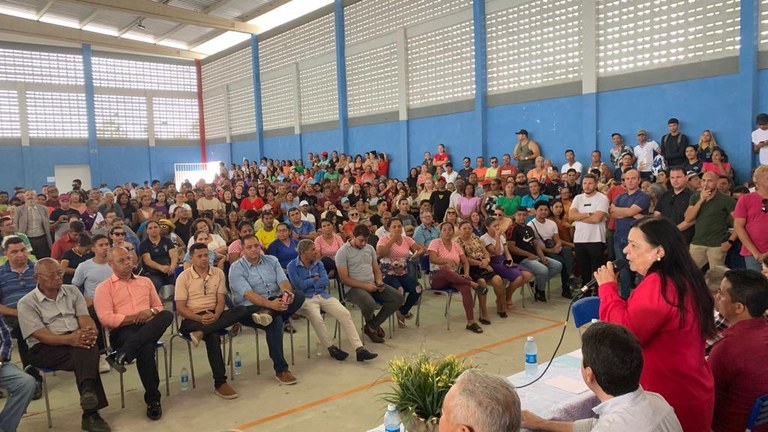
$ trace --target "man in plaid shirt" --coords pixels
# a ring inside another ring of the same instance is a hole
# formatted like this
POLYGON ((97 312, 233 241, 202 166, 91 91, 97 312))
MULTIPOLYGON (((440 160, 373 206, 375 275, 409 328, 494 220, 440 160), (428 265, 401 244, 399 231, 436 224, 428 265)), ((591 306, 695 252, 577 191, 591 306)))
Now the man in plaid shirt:
POLYGON ((10 330, 5 323, 1 314, 0 316, 0 387, 5 389, 9 392, 8 399, 2 411, 0 411, 0 431, 15 431, 33 396, 37 385, 35 378, 28 374, 23 372, 16 364, 11 363, 12 341, 10 330))

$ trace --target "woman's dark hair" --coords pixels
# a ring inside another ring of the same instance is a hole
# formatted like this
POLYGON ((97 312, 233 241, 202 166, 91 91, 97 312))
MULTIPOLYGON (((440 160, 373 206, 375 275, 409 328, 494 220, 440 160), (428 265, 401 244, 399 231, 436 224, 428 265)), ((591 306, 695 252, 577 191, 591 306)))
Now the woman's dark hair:
POLYGON ((391 217, 393 218, 388 219, 385 225, 387 230, 389 231, 390 227, 391 227, 392 223, 396 222, 400 222, 402 226, 402 222, 399 218, 395 217, 391 217))
POLYGON ((694 262, 687 250, 687 245, 680 231, 674 223, 665 217, 645 217, 633 223, 631 228, 636 228, 641 231, 646 241, 653 247, 662 247, 665 252, 664 257, 660 260, 653 262, 647 273, 658 273, 661 277, 661 296, 670 305, 677 308, 680 315, 680 326, 684 325, 687 312, 685 305, 690 295, 691 302, 700 330, 705 337, 709 337, 715 334, 714 316, 712 312, 714 308, 714 300, 706 284, 702 271, 694 262), (668 291, 673 288, 676 292, 674 298, 668 291), (674 287, 669 287, 670 280, 674 287))
POLYGON ((496 218, 491 216, 489 216, 482 222, 485 227, 487 228, 491 226, 495 221, 496 223, 496 218))

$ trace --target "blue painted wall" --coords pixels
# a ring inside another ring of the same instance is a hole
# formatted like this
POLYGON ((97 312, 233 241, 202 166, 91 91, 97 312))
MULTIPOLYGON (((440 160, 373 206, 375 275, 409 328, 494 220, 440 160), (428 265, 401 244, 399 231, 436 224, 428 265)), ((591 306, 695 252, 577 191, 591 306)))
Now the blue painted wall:
MULTIPOLYGON (((327 150, 330 154, 334 149, 340 153, 343 152, 343 148, 342 135, 340 129, 331 129, 331 130, 303 133, 301 136, 301 153, 299 153, 294 158, 299 157, 299 154, 305 159, 308 152, 316 153, 320 153, 327 150)), ((265 147, 265 153, 269 154, 270 147, 265 147)), ((298 146, 298 140, 296 145, 298 146)))
POLYGON ((443 143, 446 147, 448 153, 452 155, 452 161, 456 164, 456 156, 467 154, 476 155, 480 153, 480 144, 477 140, 477 135, 475 131, 476 125, 474 111, 454 114, 416 119, 409 121, 408 128, 409 154, 412 167, 420 165, 424 158, 424 151, 429 151, 434 154, 438 143, 443 143))
POLYGON ((407 163, 408 149, 406 139, 400 136, 400 129, 401 125, 397 122, 386 123, 353 127, 349 129, 349 146, 350 154, 354 155, 361 154, 374 150, 379 153, 386 153, 391 161, 389 175, 404 178, 407 174, 407 163))

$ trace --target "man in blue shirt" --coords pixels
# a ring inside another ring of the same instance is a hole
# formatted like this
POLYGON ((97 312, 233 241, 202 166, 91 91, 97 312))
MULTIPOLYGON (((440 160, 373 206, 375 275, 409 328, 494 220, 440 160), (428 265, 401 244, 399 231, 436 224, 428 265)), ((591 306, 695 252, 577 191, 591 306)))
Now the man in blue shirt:
POLYGON ((28 250, 20 237, 10 236, 4 240, 5 255, 9 258, 6 263, 0 267, 0 313, 5 317, 4 321, 10 329, 12 337, 16 339, 22 364, 26 371, 36 379, 39 384, 33 399, 38 400, 42 395, 42 379, 35 368, 27 368, 31 363, 29 357, 29 351, 26 340, 22 337, 18 321, 17 303, 22 297, 35 288, 36 284, 34 277, 34 265, 28 258, 28 250))
POLYGON ((0 413, 0 431, 15 431, 31 400, 36 390, 37 382, 33 377, 20 370, 11 360, 12 344, 11 331, 4 321, 3 315, 0 313, 0 388, 6 389, 9 393, 5 405, 0 413))
POLYGON ((344 307, 341 302, 329 293, 329 279, 313 241, 306 239, 300 241, 298 245, 299 256, 288 264, 288 277, 297 290, 304 293, 305 301, 300 311, 308 318, 321 342, 328 350, 331 356, 337 360, 342 361, 349 355, 333 344, 333 340, 329 335, 320 311, 328 313, 339 322, 356 352, 356 361, 363 361, 376 358, 377 354, 370 352, 364 348, 354 324, 349 310, 344 307))
POLYGON ((315 229, 315 225, 310 222, 302 220, 302 213, 298 208, 293 207, 288 210, 289 225, 293 239, 300 240, 306 239, 313 240, 318 236, 318 234, 315 229))
MULTIPOLYGON (((420 216, 421 224, 414 231, 412 239, 425 248, 428 248, 432 240, 434 240, 440 237, 440 231, 439 227, 434 225, 434 217, 431 211, 427 210, 421 212, 420 216)), ((422 256, 419 260, 420 267, 423 272, 427 272, 429 269, 429 256, 422 256)))
POLYGON ((246 306, 253 319, 243 320, 242 324, 254 327, 254 321, 261 323, 255 325, 265 331, 270 357, 273 361, 277 381, 287 385, 294 384, 298 381, 290 372, 283 353, 283 323, 304 304, 304 295, 302 291, 293 292, 291 285, 276 257, 263 254, 259 240, 253 236, 241 238, 243 256, 232 264, 229 271, 230 288, 234 295, 234 304, 246 306), (267 309, 273 318, 269 323, 257 320, 259 314, 267 309))
MULTIPOLYGON (((632 225, 637 218, 648 214, 650 203, 650 197, 639 189, 640 179, 640 172, 636 169, 630 169, 624 173, 624 185, 627 191, 619 195, 610 207, 610 216, 616 220, 616 226, 614 236, 614 246, 615 254, 617 259, 627 259, 623 249, 628 245, 628 234, 632 225)), ((631 290, 635 285, 633 271, 632 273, 627 266, 619 273, 620 293, 623 298, 628 298, 631 290)))

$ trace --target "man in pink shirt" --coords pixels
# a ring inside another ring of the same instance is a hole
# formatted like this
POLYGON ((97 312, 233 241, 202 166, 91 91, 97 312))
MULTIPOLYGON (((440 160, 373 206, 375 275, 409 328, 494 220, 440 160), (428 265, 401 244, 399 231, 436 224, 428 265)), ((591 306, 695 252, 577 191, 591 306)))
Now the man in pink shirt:
POLYGON ((108 356, 107 360, 121 373, 125 371, 124 364, 136 360, 138 372, 145 389, 144 399, 147 406, 147 417, 153 420, 159 420, 162 415, 162 409, 160 404, 161 394, 158 388, 160 383, 155 361, 155 345, 172 322, 173 313, 164 310, 160 299, 150 279, 132 274, 133 262, 132 256, 125 248, 117 247, 109 251, 108 260, 114 275, 97 286, 94 297, 94 308, 102 325, 110 329, 110 342, 115 351, 108 356))

